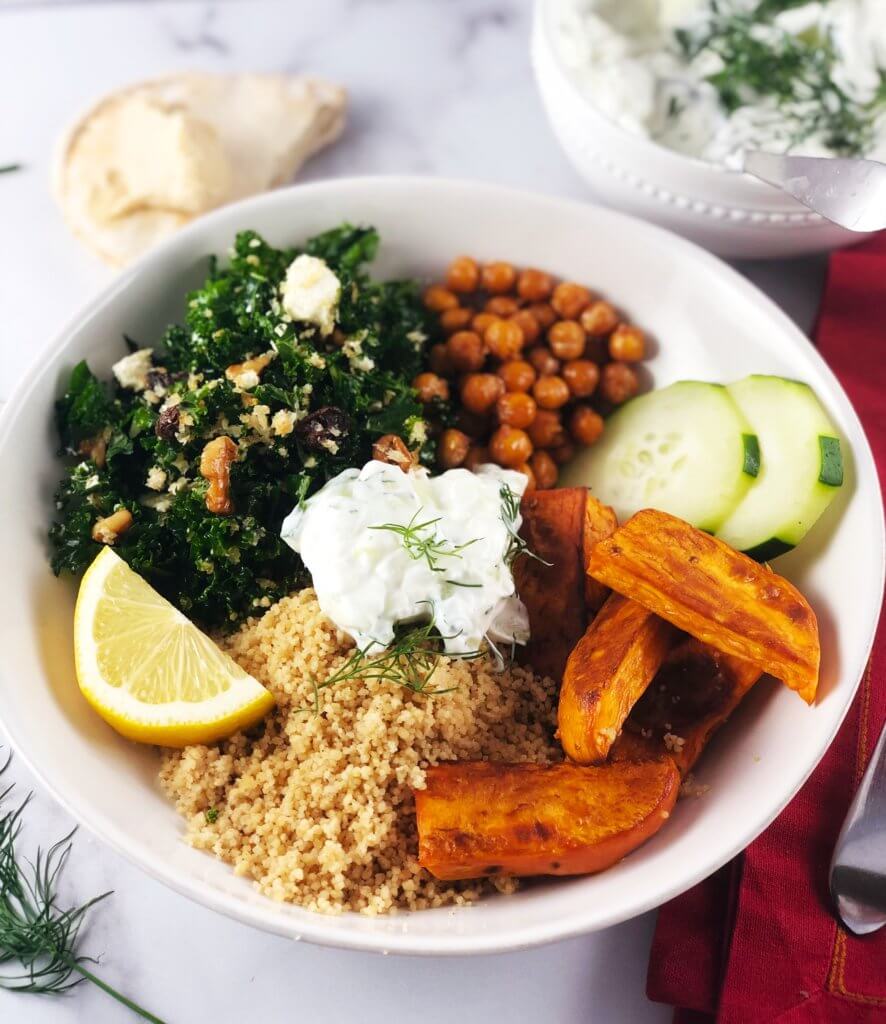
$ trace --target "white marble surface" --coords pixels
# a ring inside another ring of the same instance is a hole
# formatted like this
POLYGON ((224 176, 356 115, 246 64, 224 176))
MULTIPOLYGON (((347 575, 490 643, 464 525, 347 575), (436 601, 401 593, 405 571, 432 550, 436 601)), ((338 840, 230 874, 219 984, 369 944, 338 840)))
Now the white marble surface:
MULTIPOLYGON (((388 172, 477 177, 585 199, 588 193, 556 148, 536 98, 527 59, 528 0, 324 0, 73 4, 60 7, 0 2, 0 164, 22 162, 24 170, 0 177, 0 400, 4 398, 70 316, 113 277, 67 234, 49 196, 47 183, 52 144, 71 113, 114 85, 178 68, 302 70, 325 74, 348 85, 353 101, 347 137, 306 167, 305 177, 388 172)), ((649 1022, 669 1020, 668 1009, 646 1002, 643 992, 653 914, 598 934, 533 951, 503 956, 444 960, 389 958, 294 945, 212 914, 156 884, 86 834, 79 834, 64 888, 78 899, 112 887, 117 893, 95 914, 85 948, 104 953, 101 975, 172 1024, 238 1021, 388 1022, 421 1019, 426 1024, 458 1022, 649 1022)), ((31 1024, 110 1023, 135 1019, 104 996, 85 987, 62 1000, 0 994, 0 1019, 31 1024)), ((743 269, 808 329, 817 306, 823 263, 817 260, 787 265, 748 265, 743 269)), ((49 844, 73 824, 39 788, 27 818, 26 844, 49 844)), ((20 764, 9 772, 24 793, 35 784, 20 764)))

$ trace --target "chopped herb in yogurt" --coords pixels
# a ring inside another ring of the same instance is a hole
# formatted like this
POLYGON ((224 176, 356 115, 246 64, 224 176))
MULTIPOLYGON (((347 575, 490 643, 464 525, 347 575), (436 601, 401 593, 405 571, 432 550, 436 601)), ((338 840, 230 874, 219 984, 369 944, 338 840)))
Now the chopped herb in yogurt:
POLYGON ((658 4, 614 5, 605 0, 561 0, 558 33, 561 55, 578 82, 603 112, 633 132, 647 135, 673 149, 729 166, 739 166, 744 148, 815 155, 868 156, 886 160, 886 25, 881 0, 665 0, 658 4))

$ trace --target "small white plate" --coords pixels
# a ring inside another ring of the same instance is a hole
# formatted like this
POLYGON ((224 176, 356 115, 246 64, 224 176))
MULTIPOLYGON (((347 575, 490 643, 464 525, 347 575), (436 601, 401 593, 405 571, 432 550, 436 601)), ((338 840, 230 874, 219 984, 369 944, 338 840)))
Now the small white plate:
POLYGON ((660 904, 707 876, 754 839, 790 800, 824 753, 846 712, 865 667, 882 599, 884 558, 883 516, 873 458, 857 418, 841 388, 809 342, 768 299, 716 258, 665 231, 606 210, 481 184, 404 178, 338 180, 280 191, 222 209, 188 227, 117 280, 59 337, 8 403, 0 428, 0 477, 5 492, 0 514, 3 616, 0 620, 0 717, 16 749, 52 793, 78 820, 153 876, 199 902, 269 931, 336 946, 401 953, 460 954, 516 949, 611 925, 660 904), (805 592, 820 618, 823 651, 821 695, 814 709, 774 682, 758 686, 707 752, 697 776, 712 787, 704 797, 679 802, 670 822, 648 844, 600 876, 532 884, 514 896, 491 899, 473 907, 372 918, 353 915, 326 917, 268 900, 222 863, 183 844, 183 823, 157 788, 157 752, 122 740, 85 706, 76 685, 70 640, 75 583, 53 578, 47 565, 46 532, 59 471, 51 407, 71 367, 83 356, 102 375, 123 352, 123 332, 146 345, 156 344, 164 325, 183 313, 185 291, 201 282, 207 252, 226 253, 237 229, 254 228, 278 245, 294 243, 344 220, 377 225, 383 238, 377 273, 432 276, 459 252, 538 266, 589 285, 611 299, 654 336, 657 352, 649 367, 658 386, 684 377, 728 381, 752 372, 781 374, 806 381, 816 390, 848 443, 846 483, 838 498, 801 547, 777 564, 805 592))

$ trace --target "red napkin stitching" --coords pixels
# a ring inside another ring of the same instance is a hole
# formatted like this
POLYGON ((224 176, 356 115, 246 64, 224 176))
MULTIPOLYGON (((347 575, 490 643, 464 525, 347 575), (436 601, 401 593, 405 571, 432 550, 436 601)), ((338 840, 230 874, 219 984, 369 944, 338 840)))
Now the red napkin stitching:
MULTIPOLYGON (((836 739, 806 785, 773 825, 730 865, 660 909, 651 952, 646 991, 651 999, 675 1006, 674 1024, 741 1024, 886 1021, 886 931, 860 939, 845 931, 831 914, 827 876, 831 854, 844 817, 886 715, 886 622, 881 624, 860 692, 836 739)), ((833 255, 816 333, 818 347, 848 393, 866 428, 883 481, 886 471, 886 240, 884 234, 866 245, 833 255)))

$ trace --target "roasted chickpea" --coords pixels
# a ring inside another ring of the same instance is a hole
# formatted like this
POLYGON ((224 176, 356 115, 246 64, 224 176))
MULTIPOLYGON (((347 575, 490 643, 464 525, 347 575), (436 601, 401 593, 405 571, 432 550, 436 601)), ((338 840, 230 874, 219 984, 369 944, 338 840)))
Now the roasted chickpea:
POLYGON ((609 339, 609 352, 613 360, 625 362, 636 362, 644 359, 645 349, 645 340, 643 332, 637 326, 621 323, 615 330, 609 339))
POLYGON ((420 373, 413 381, 412 386, 417 391, 420 402, 426 404, 438 399, 442 401, 448 401, 450 395, 449 384, 443 377, 431 372, 420 373))
POLYGON ((609 334, 617 327, 619 320, 617 312, 611 304, 601 299, 590 304, 582 313, 580 319, 581 325, 588 334, 595 336, 609 334))
POLYGON ((577 319, 582 312, 592 301, 592 296, 588 289, 576 283, 567 281, 559 284, 555 287, 551 299, 551 304, 556 312, 561 318, 571 320, 577 319))
POLYGON ((463 406, 469 411, 475 413, 485 413, 491 410, 498 400, 504 393, 504 381, 495 374, 487 373, 470 373, 463 379, 460 393, 463 406))
POLYGON ((448 428, 441 434, 438 444, 437 456, 439 464, 445 469, 451 469, 462 465, 470 449, 470 438, 463 432, 453 428, 448 428))
POLYGON ((535 451, 529 461, 535 478, 536 484, 539 489, 546 489, 554 487, 558 479, 559 471, 556 463, 549 453, 542 451, 535 451))
POLYGON ((574 458, 576 451, 575 447, 571 442, 567 442, 549 450, 551 455, 557 465, 562 465, 569 462, 574 458))
POLYGON ((534 268, 526 268, 519 274, 517 282, 517 292, 520 298, 532 303, 543 302, 548 299, 552 292, 554 286, 552 277, 545 272, 534 268))
POLYGON ((520 309, 509 318, 512 322, 517 323, 520 327, 523 333, 525 344, 530 345, 536 341, 540 334, 540 328, 536 320, 528 310, 520 309))
POLYGON ((430 367, 433 372, 441 375, 448 376, 453 372, 453 368, 446 343, 437 343, 430 348, 428 359, 430 367))
POLYGON ((536 479, 531 464, 527 462, 518 466, 512 467, 514 471, 519 472, 526 476, 528 481, 525 489, 524 494, 530 493, 537 489, 536 479))
POLYGON ((552 375, 539 378, 533 387, 532 394, 540 408, 549 410, 558 409, 567 403, 570 398, 569 388, 562 377, 552 375))
POLYGON ((459 372, 467 372, 479 370, 484 366, 486 351, 483 341, 479 334, 472 331, 460 331, 451 335, 446 344, 448 357, 453 370, 459 372))
POLYGON ((598 413, 586 405, 578 405, 571 414, 569 424, 571 434, 575 441, 583 445, 591 445, 602 435, 604 428, 604 421, 598 413))
POLYGON ((440 322, 443 329, 447 335, 459 330, 467 329, 470 324, 474 314, 473 310, 460 306, 444 311, 440 317, 440 322))
POLYGON ((508 392, 499 397, 496 404, 496 413, 499 423, 523 429, 527 428, 533 421, 537 412, 537 403, 529 394, 518 392, 508 392))
POLYGON ((484 340, 488 349, 492 355, 503 361, 513 359, 519 355, 523 347, 524 341, 522 330, 517 323, 507 320, 495 320, 485 331, 484 340))
POLYGON ((482 336, 483 336, 490 325, 500 319, 494 314, 486 312, 481 312, 474 315, 471 324, 471 329, 482 336))
POLYGON ((527 358, 535 370, 539 377, 552 375, 558 373, 560 368, 560 363, 549 349, 543 346, 539 346, 530 350, 527 356, 527 358))
POLYGON ((573 320, 560 320, 551 326, 548 332, 548 345, 556 357, 563 360, 576 359, 584 354, 586 339, 585 333, 578 322, 573 320))
POLYGON ((502 294, 513 290, 516 278, 516 270, 510 263, 498 261, 489 263, 483 266, 481 274, 482 287, 491 294, 502 294))
POLYGON ((488 300, 485 305, 484 310, 496 316, 505 318, 510 317, 517 313, 520 307, 516 300, 507 295, 495 295, 488 300))
POLYGON ((424 303, 427 308, 435 312, 441 313, 447 310, 457 307, 459 303, 457 296, 451 291, 440 285, 432 285, 425 290, 423 298, 424 303))
POLYGON ((636 395, 639 389, 639 383, 635 370, 623 362, 613 362, 604 366, 601 371, 600 392, 605 399, 615 405, 621 404, 636 395))
POLYGON ((564 364, 561 373, 572 395, 579 398, 591 396, 598 384, 600 375, 600 369, 595 362, 587 359, 574 359, 564 364))
POLYGON ((492 462, 488 447, 481 445, 472 445, 467 456, 462 464, 464 468, 471 470, 470 471, 475 472, 479 466, 492 462))
POLYGON ((460 256, 452 261, 447 271, 446 280, 447 287, 453 292, 462 294, 472 292, 477 289, 480 278, 480 269, 478 263, 470 257, 460 256))
POLYGON ((547 330, 558 319, 557 314, 553 308, 549 303, 536 303, 527 307, 527 311, 535 318, 541 330, 547 330))
POLYGON ((568 441, 559 412, 539 409, 533 423, 526 429, 535 448, 542 448, 546 449, 558 447, 568 441))
POLYGON ((538 376, 532 364, 524 360, 511 360, 500 365, 496 371, 503 381, 508 392, 529 392, 538 376))
POLYGON ((489 448, 490 454, 495 462, 504 467, 514 468, 527 462, 533 451, 532 443, 527 433, 523 430, 506 425, 501 425, 492 435, 489 442, 489 448))

